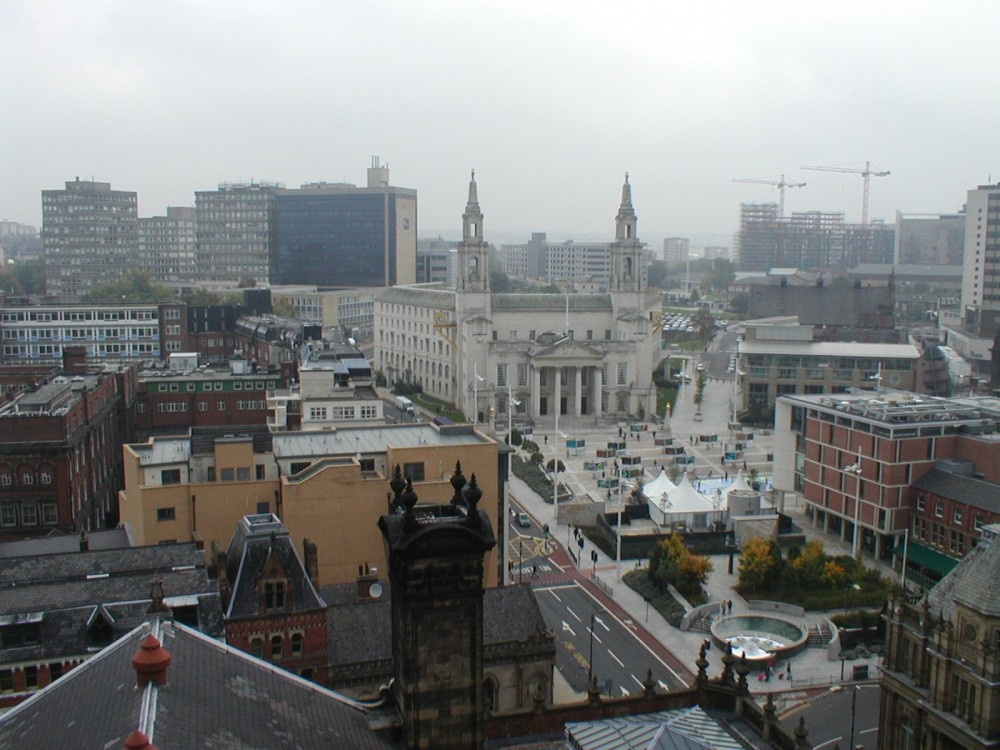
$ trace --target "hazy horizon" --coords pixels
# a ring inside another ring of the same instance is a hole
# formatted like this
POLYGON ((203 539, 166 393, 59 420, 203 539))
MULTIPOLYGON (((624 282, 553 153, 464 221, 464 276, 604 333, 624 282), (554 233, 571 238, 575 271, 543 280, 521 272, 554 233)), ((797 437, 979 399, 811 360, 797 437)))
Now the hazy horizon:
POLYGON ((731 245, 741 203, 778 201, 778 191, 769 185, 733 183, 733 177, 807 182, 786 192, 786 210, 843 212, 848 223, 861 220, 862 180, 859 175, 804 171, 803 164, 891 170, 891 176, 871 178, 870 218, 892 222, 896 213, 955 213, 970 190, 1000 173, 991 144, 1000 130, 1000 113, 992 98, 1000 73, 992 62, 993 31, 1000 26, 1000 3, 971 2, 951 12, 939 3, 877 4, 868 3, 710 2, 694 8, 661 3, 521 2, 470 5, 451 0, 425 2, 151 3, 12 0, 0 6, 0 80, 6 96, 0 152, 0 218, 41 226, 41 192, 80 176, 138 192, 140 216, 163 215, 168 205, 193 205, 195 191, 252 179, 278 182, 343 181, 363 185, 372 155, 389 164, 392 184, 418 190, 420 236, 458 236, 470 170, 476 169, 487 240, 545 230, 551 239, 610 239, 625 171, 630 173, 641 238, 655 246, 666 236, 714 237, 710 244, 731 245))

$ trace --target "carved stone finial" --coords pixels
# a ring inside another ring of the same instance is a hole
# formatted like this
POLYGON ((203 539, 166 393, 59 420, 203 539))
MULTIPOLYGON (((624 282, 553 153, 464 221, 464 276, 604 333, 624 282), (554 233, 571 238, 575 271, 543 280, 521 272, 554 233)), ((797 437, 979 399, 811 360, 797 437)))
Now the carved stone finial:
POLYGON ((391 489, 393 493, 392 507, 396 508, 400 508, 400 496, 406 485, 406 480, 403 478, 400 465, 397 463, 394 470, 393 476, 389 483, 391 489))
POLYGON ((453 497, 451 501, 452 505, 463 505, 462 491, 467 483, 462 471, 460 462, 457 461, 454 472, 451 477, 450 482, 453 489, 453 497))
POLYGON ((478 486, 475 474, 473 473, 467 486, 465 492, 465 498, 470 514, 476 511, 478 503, 481 499, 483 494, 482 490, 478 486))

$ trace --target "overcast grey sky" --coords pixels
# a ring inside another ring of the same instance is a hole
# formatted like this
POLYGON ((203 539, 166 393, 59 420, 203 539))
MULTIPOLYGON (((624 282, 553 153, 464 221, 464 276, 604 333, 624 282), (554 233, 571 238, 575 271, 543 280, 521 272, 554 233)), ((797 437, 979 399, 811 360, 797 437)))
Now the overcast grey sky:
POLYGON ((610 237, 624 173, 630 172, 641 239, 656 242, 665 235, 717 234, 726 243, 737 225, 739 203, 778 200, 771 186, 733 183, 731 178, 797 179, 809 185, 787 192, 786 210, 844 211, 849 222, 861 220, 862 177, 800 170, 803 164, 888 168, 892 176, 871 179, 871 217, 893 221, 894 212, 942 212, 959 210, 968 189, 1000 177, 1000 65, 995 64, 1000 2, 639 2, 426 0, 422 2, 377 1, 185 2, 0 0, 0 217, 40 225, 40 193, 80 175, 139 192, 139 215, 163 214, 167 205, 193 205, 195 190, 213 189, 221 181, 269 180, 292 186, 316 180, 363 182, 372 154, 389 163, 392 184, 418 189, 420 235, 458 236, 470 169, 475 168, 487 237, 546 230, 553 239, 610 237))

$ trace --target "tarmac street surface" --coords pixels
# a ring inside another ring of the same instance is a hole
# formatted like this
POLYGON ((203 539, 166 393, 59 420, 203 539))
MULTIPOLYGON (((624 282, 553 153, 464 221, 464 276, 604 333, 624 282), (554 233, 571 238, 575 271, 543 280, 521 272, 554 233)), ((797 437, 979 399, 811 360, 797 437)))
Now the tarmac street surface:
MULTIPOLYGON (((707 632, 673 628, 634 591, 620 581, 617 560, 598 551, 596 563, 590 558, 594 547, 587 541, 581 555, 569 524, 560 523, 550 498, 541 498, 514 475, 509 481, 512 509, 526 511, 534 521, 530 529, 518 528, 511 515, 508 553, 514 564, 514 581, 532 582, 545 619, 556 635, 558 668, 574 693, 584 684, 589 663, 589 617, 593 612, 609 628, 624 624, 613 636, 597 624, 594 648, 594 670, 600 680, 610 679, 615 695, 632 685, 637 691, 651 666, 659 686, 692 682, 694 663, 707 632), (597 637, 611 642, 607 650, 598 647, 597 637), (641 645, 626 647, 627 636, 641 645), (540 530, 547 523, 548 539, 540 530)), ((741 469, 755 469, 766 487, 771 474, 772 437, 769 430, 754 430, 739 461, 721 464, 727 447, 737 440, 729 428, 732 414, 733 374, 725 372, 735 343, 735 330, 719 335, 707 351, 687 358, 686 369, 693 377, 697 362, 704 359, 709 376, 699 411, 693 401, 694 382, 682 385, 672 417, 646 423, 645 432, 631 432, 631 422, 595 422, 593 417, 560 416, 557 432, 552 418, 536 420, 532 437, 547 460, 556 456, 567 465, 558 480, 572 488, 574 500, 615 501, 613 494, 596 486, 603 472, 585 468, 584 463, 597 461, 596 450, 624 439, 628 455, 641 456, 646 482, 670 459, 652 438, 670 435, 695 461, 687 467, 700 479, 725 484, 741 469), (585 441, 582 448, 567 449, 566 441, 585 441)), ((801 703, 849 685, 853 665, 868 664, 873 679, 878 675, 878 658, 847 662, 847 681, 842 683, 840 659, 828 657, 827 648, 810 647, 792 658, 794 680, 788 680, 782 669, 769 681, 751 673, 750 688, 763 702, 765 693, 772 693, 779 712, 786 712, 801 703)), ((716 555, 706 588, 710 601, 733 601, 732 615, 751 612, 746 601, 735 592, 739 563, 730 576, 727 555, 716 555)), ((790 494, 784 509, 810 536, 818 534, 829 551, 839 553, 850 548, 804 524, 800 506, 790 494)), ((720 649, 708 650, 709 676, 717 676, 722 670, 720 649)), ((804 628, 825 621, 825 613, 807 613, 798 624, 804 628)), ((637 560, 622 561, 622 573, 636 566, 637 560)), ((875 731, 862 736, 874 746, 875 731)))

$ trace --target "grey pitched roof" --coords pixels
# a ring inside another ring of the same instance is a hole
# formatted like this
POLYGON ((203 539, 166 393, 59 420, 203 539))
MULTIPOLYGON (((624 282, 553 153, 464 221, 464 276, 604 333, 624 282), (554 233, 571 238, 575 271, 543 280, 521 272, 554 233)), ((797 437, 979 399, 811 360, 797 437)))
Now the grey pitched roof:
MULTIPOLYGON (((80 536, 76 534, 59 534, 40 538, 0 542, 0 558, 79 552, 80 536)), ((130 546, 127 531, 122 528, 90 532, 87 537, 89 549, 94 551, 110 549, 126 548, 130 546)))
MULTIPOLYGON (((323 598, 332 604, 327 611, 328 643, 328 663, 333 666, 339 666, 386 660, 391 660, 391 646, 390 583, 381 582, 385 593, 377 601, 357 601, 355 584, 341 584, 322 587, 323 598)), ((483 614, 483 643, 486 648, 501 644, 525 641, 548 630, 530 586, 493 587, 484 591, 483 614)))
POLYGON ((511 311, 527 311, 532 310, 554 312, 564 312, 568 303, 570 312, 601 311, 610 311, 613 307, 610 294, 569 294, 525 293, 493 294, 491 300, 491 306, 494 311, 506 310, 511 311))
POLYGON ((913 487, 949 499, 955 500, 977 508, 995 513, 1000 513, 1000 485, 975 478, 934 468, 929 471, 914 482, 913 487))
POLYGON ((180 625, 164 627, 161 640, 171 656, 167 687, 136 688, 131 660, 148 630, 140 627, 0 718, 0 747, 122 747, 128 735, 140 725, 159 750, 230 747, 303 750, 403 748, 403 744, 385 733, 371 730, 370 721, 398 724, 394 713, 366 707, 180 625))
POLYGON ((221 604, 217 581, 208 578, 203 552, 192 543, 0 559, 0 617, 40 616, 38 643, 4 651, 5 661, 84 655, 105 644, 94 641, 89 628, 99 615, 108 624, 113 637, 124 634, 146 618, 151 599, 150 590, 152 580, 162 580, 167 604, 197 606, 199 628, 211 635, 223 634, 221 604))
POLYGON ((325 604, 313 585, 283 523, 272 514, 245 516, 239 523, 228 548, 226 574, 230 584, 230 599, 226 613, 226 618, 253 617, 259 616, 258 585, 265 576, 265 569, 272 557, 279 563, 289 584, 284 595, 292 597, 286 606, 293 611, 303 611, 325 608, 325 604))
POLYGON ((1000 617, 1000 524, 983 527, 981 541, 968 552, 955 568, 942 579, 931 591, 928 598, 932 607, 939 610, 945 619, 954 622, 956 602, 989 617, 1000 617))

